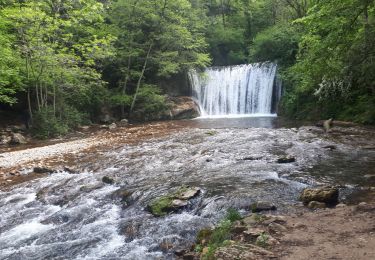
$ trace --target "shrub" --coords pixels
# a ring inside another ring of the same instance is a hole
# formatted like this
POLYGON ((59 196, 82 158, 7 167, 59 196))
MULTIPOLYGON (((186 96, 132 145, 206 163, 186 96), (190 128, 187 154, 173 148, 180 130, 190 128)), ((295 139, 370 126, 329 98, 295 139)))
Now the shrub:
POLYGON ((81 124, 89 122, 87 115, 81 113, 75 108, 70 106, 66 106, 60 111, 58 115, 54 111, 53 107, 49 106, 41 109, 33 114, 33 123, 31 131, 34 136, 41 139, 51 138, 57 136, 66 134, 70 130, 75 128, 81 124))

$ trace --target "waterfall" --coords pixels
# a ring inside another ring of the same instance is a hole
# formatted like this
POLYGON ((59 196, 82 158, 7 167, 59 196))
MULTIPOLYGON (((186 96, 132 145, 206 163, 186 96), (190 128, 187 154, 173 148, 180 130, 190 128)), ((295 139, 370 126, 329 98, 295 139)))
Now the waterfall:
POLYGON ((189 78, 192 89, 193 95, 199 105, 202 117, 223 116, 275 116, 275 104, 279 100, 281 88, 279 82, 276 78, 277 65, 273 63, 257 63, 255 64, 250 64, 222 67, 215 67, 207 68, 204 72, 200 73, 194 70, 189 72, 189 78))

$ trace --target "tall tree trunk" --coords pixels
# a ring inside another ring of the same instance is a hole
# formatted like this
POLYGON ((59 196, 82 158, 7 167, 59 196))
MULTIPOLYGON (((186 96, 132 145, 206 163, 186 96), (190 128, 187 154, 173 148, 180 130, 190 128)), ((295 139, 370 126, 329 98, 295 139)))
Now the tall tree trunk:
POLYGON ((130 114, 133 111, 136 100, 138 94, 142 79, 143 79, 144 73, 146 69, 149 57, 153 46, 153 42, 151 42, 146 56, 145 60, 140 77, 139 77, 136 88, 136 91, 134 95, 130 109, 130 114))
MULTIPOLYGON (((127 83, 130 77, 131 58, 130 54, 128 58, 127 70, 125 80, 122 87, 122 95, 125 96, 126 94, 127 83)), ((122 102, 121 107, 121 117, 124 118, 125 118, 125 106, 122 102)))

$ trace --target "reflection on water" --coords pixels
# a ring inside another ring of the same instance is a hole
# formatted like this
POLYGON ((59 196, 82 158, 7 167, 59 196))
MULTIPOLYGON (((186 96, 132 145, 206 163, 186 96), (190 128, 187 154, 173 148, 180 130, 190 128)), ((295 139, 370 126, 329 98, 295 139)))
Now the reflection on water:
POLYGON ((271 116, 267 116, 265 117, 228 117, 206 118, 198 118, 189 121, 189 125, 193 127, 202 128, 252 128, 250 127, 259 128, 270 128, 293 127, 297 127, 302 125, 302 122, 290 120, 283 118, 271 116))

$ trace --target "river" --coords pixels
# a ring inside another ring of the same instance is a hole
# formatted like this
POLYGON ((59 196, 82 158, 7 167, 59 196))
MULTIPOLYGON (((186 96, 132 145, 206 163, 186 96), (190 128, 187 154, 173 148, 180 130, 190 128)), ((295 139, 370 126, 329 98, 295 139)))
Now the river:
POLYGON ((261 118, 204 119, 175 122, 185 127, 161 137, 151 138, 136 144, 115 145, 100 155, 100 159, 91 161, 92 166, 76 175, 64 171, 17 185, 0 192, 0 259, 174 259, 174 251, 191 246, 199 229, 213 226, 223 217, 228 208, 235 208, 243 214, 249 213, 251 203, 258 201, 267 201, 277 206, 277 213, 293 212, 299 206, 298 197, 303 187, 319 185, 334 185, 340 187, 340 200, 351 203, 367 198, 369 187, 375 186, 374 176, 375 158, 373 129, 337 128, 330 134, 326 134, 318 127, 302 126, 271 117, 261 118), (185 209, 165 217, 155 217, 146 210, 147 206, 152 200, 177 189, 183 185, 200 187, 203 192, 185 209), (276 163, 281 156, 294 156, 297 162, 284 164, 276 163), (115 183, 111 185, 101 182, 104 175, 113 178, 115 183), (121 201, 120 190, 128 195, 127 201, 121 201))

